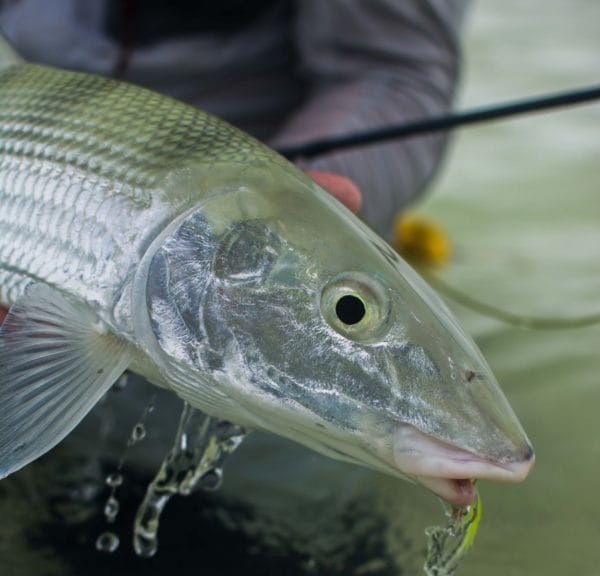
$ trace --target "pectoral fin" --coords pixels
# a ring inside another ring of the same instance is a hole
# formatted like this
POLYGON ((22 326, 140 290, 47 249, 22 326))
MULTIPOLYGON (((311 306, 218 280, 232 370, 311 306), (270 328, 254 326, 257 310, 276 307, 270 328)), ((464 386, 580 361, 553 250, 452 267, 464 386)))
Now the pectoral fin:
POLYGON ((68 300, 59 292, 43 284, 34 284, 29 287, 26 293, 10 310, 0 330, 0 478, 16 471, 54 447, 76 426, 106 392, 130 363, 132 354, 127 344, 105 329, 92 311, 80 304, 68 300))

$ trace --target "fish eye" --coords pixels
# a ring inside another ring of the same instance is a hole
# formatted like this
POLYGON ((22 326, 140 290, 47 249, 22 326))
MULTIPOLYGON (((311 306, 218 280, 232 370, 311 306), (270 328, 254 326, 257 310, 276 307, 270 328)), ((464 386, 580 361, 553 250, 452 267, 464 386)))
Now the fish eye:
POLYGON ((346 272, 333 278, 323 289, 320 303, 322 316, 331 327, 346 338, 357 341, 368 341, 380 336, 385 325, 389 314, 389 299, 386 292, 378 281, 366 274, 357 272, 346 272))
POLYGON ((366 313, 365 305, 361 298, 353 294, 348 294, 340 297, 336 304, 335 310, 338 318, 341 322, 347 325, 352 325, 356 324, 362 320, 366 313))

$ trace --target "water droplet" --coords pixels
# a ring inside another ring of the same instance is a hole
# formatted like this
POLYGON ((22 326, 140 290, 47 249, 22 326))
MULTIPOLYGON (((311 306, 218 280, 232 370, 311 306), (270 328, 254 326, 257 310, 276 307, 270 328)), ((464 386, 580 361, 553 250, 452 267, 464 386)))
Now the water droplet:
POLYGON ((95 543, 96 549, 103 552, 114 553, 117 549, 119 547, 120 541, 118 536, 112 532, 104 532, 98 536, 95 543))
POLYGON ((107 500, 104 507, 104 513, 106 517, 108 522, 114 522, 119 511, 120 506, 119 502, 115 497, 111 495, 107 500))
POLYGON ((132 437, 135 441, 139 441, 145 438, 146 434, 146 431, 145 426, 141 423, 139 423, 134 426, 134 428, 132 432, 132 437))
POLYGON ((134 536, 134 548, 137 555, 144 558, 149 558, 155 555, 157 551, 158 547, 158 539, 154 536, 148 536, 137 532, 134 536))
POLYGON ((148 487, 144 499, 138 509, 134 523, 134 550, 139 556, 150 557, 156 553, 158 546, 158 532, 162 511, 174 494, 188 495, 199 485, 206 490, 217 490, 222 482, 222 464, 228 454, 235 450, 245 435, 245 431, 240 427, 230 424, 223 424, 204 415, 186 403, 182 411, 177 434, 171 447, 154 478, 148 487))
POLYGON ((132 445, 144 439, 146 435, 146 430, 144 424, 140 422, 135 424, 128 442, 128 445, 132 445))
POLYGON ((114 488, 116 488, 122 485, 124 478, 123 480, 123 475, 117 472, 108 475, 105 480, 107 486, 114 488))

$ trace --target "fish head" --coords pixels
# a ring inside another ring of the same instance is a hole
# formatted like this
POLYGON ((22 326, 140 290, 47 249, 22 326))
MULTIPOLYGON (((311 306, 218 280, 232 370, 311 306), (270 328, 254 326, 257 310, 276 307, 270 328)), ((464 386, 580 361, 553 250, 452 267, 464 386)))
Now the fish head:
POLYGON ((293 439, 326 455, 420 482, 455 505, 467 504, 475 497, 471 480, 480 478, 517 483, 525 477, 533 464, 533 451, 525 433, 479 350, 431 288, 376 234, 303 175, 287 168, 273 175, 271 170, 247 170, 214 196, 185 213, 160 236, 143 261, 139 333, 145 347, 178 395, 205 412, 250 428, 265 430, 293 439))

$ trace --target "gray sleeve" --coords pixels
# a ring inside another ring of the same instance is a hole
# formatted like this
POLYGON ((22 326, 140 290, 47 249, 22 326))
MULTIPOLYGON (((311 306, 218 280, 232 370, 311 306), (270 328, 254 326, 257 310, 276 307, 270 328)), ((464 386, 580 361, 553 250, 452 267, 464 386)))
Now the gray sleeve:
MULTIPOLYGON (((320 137, 384 126, 447 112, 451 104, 458 73, 460 27, 467 0, 301 0, 297 3, 296 38, 303 74, 310 84, 310 96, 289 119, 271 144, 277 145, 300 143, 320 137)), ((363 191, 364 199, 362 217, 381 233, 388 234, 394 215, 420 192, 430 179, 441 159, 445 141, 442 136, 416 138, 329 154, 301 162, 303 167, 337 172, 353 179, 363 191)))

